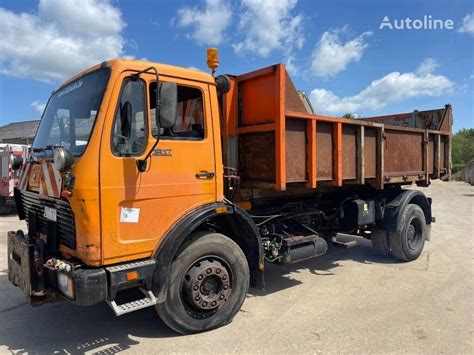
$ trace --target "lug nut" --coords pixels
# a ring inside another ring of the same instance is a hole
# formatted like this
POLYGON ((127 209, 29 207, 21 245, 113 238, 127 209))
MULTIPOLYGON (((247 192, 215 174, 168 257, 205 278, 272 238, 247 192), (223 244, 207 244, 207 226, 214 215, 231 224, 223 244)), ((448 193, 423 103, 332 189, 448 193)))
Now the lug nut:
POLYGON ((196 284, 193 288, 194 291, 197 291, 199 288, 196 284))
POLYGON ((207 307, 208 303, 207 305, 207 302, 203 302, 202 305, 203 307, 207 307))
POLYGON ((200 299, 199 295, 198 297, 197 295, 195 298, 195 301, 199 301, 200 299))
POLYGON ((224 280, 228 279, 227 278, 227 275, 223 275, 222 278, 224 280))
POLYGON ((217 269, 216 272, 218 274, 222 273, 221 272, 221 269, 217 269))
POLYGON ((202 280, 203 278, 202 274, 201 276, 200 274, 198 277, 198 280, 202 280))
POLYGON ((209 267, 206 271, 207 274, 210 274, 212 271, 209 267))
POLYGON ((224 287, 224 290, 227 290, 228 289, 228 285, 224 285, 223 289, 224 287))
POLYGON ((219 298, 220 298, 222 301, 225 297, 222 293, 219 298))
POLYGON ((217 302, 216 304, 216 301, 213 301, 212 304, 212 306, 216 306, 217 302))

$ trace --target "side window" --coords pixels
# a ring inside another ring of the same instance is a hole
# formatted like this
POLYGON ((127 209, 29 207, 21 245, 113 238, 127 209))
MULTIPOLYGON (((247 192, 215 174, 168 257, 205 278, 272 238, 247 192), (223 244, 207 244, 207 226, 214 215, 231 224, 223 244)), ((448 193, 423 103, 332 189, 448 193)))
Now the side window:
MULTIPOLYGON (((174 126, 174 127, 165 129, 161 128, 160 137, 163 139, 186 140, 201 140, 205 138, 204 125, 203 96, 200 89, 178 85, 178 117, 174 126)), ((150 84, 150 101, 151 123, 153 137, 154 136, 158 135, 155 117, 156 113, 156 82, 150 84)))
POLYGON ((124 82, 120 99, 116 112, 114 122, 112 138, 112 150, 115 155, 126 156, 139 155, 143 153, 147 140, 146 108, 145 85, 142 80, 127 78, 124 82))

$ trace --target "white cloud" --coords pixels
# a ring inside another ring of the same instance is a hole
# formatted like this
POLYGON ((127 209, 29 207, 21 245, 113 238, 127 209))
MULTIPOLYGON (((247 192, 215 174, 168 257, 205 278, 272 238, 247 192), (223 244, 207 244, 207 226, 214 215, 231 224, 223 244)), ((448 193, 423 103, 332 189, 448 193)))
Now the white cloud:
POLYGON ((300 14, 295 16, 291 13, 297 4, 297 0, 242 0, 244 11, 241 16, 238 27, 241 32, 245 34, 245 38, 241 41, 233 45, 234 49, 236 53, 251 52, 263 57, 268 56, 273 50, 283 50, 291 65, 290 53, 295 49, 301 49, 304 43, 303 24, 303 18, 300 14))
POLYGON ((365 32, 354 38, 345 42, 340 39, 341 35, 347 32, 348 26, 343 27, 345 28, 324 32, 316 46, 312 54, 310 71, 313 75, 321 77, 327 77, 332 76, 344 70, 350 62, 357 62, 361 59, 364 52, 368 45, 365 41, 365 37, 372 35, 372 32, 365 32))
POLYGON ((439 65, 435 59, 433 58, 425 58, 427 59, 423 60, 416 71, 416 73, 422 75, 427 74, 435 72, 434 71, 439 65))
POLYGON ((189 66, 186 68, 197 71, 202 71, 200 72, 204 71, 194 66, 189 66))
POLYGON ((200 44, 209 45, 217 45, 224 41, 224 32, 230 23, 232 14, 229 3, 225 0, 206 0, 203 10, 198 7, 185 7, 178 10, 178 20, 177 25, 181 27, 193 27, 193 32, 188 35, 191 38, 195 40, 200 44))
POLYGON ((402 101, 409 98, 427 96, 439 96, 451 92, 455 84, 443 75, 436 75, 429 72, 421 73, 407 72, 409 73, 392 72, 381 78, 375 80, 365 89, 353 96, 340 97, 328 90, 318 88, 311 91, 310 96, 311 101, 317 112, 322 112, 330 114, 343 114, 347 112, 354 113, 361 110, 377 110, 385 106, 390 103, 402 101))
POLYGON ((44 110, 46 106, 46 104, 39 101, 35 101, 31 103, 31 107, 40 115, 42 115, 44 110))
POLYGON ((124 40, 120 32, 126 26, 122 19, 120 10, 112 5, 108 0, 40 0, 38 14, 16 13, 0 7, 0 73, 20 77, 29 77, 43 81, 53 82, 60 81, 73 74, 92 65, 111 58, 123 55, 124 40))
POLYGON ((458 30, 458 32, 463 33, 467 33, 474 34, 474 13, 472 13, 467 15, 463 18, 463 22, 461 26, 458 30))
POLYGON ((298 76, 301 72, 299 68, 294 62, 295 60, 293 55, 288 55, 285 62, 286 69, 290 75, 298 76))

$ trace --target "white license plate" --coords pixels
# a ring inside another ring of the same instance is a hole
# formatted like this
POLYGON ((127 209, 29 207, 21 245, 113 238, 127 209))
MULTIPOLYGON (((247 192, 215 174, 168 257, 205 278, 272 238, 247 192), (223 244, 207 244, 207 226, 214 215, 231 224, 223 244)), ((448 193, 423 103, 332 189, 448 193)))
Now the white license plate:
POLYGON ((56 209, 44 206, 44 217, 49 220, 52 221, 56 222, 57 220, 57 213, 56 209))

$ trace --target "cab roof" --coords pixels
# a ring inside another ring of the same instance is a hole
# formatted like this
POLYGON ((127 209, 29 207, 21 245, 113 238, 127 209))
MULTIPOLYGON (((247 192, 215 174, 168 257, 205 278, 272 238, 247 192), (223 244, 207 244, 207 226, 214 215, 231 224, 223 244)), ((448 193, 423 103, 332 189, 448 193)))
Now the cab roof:
POLYGON ((89 73, 102 67, 109 67, 112 71, 121 72, 129 70, 134 70, 138 71, 143 70, 149 67, 155 67, 158 71, 159 75, 193 80, 207 83, 215 85, 215 81, 212 75, 208 73, 199 70, 176 66, 147 61, 121 58, 115 58, 93 66, 80 72, 68 79, 58 87, 55 91, 57 91, 71 82, 89 73))

